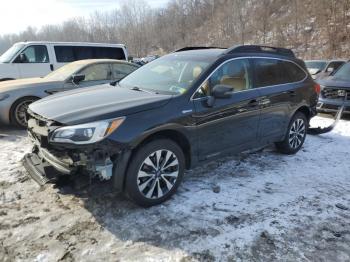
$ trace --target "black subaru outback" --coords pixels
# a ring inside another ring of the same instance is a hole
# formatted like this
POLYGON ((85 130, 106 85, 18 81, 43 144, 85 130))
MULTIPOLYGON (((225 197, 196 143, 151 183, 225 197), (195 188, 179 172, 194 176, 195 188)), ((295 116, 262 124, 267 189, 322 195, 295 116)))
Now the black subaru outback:
POLYGON ((33 152, 25 156, 24 165, 34 179, 42 184, 54 179, 61 174, 72 176, 77 174, 98 177, 103 180, 110 180, 116 189, 124 192, 139 205, 148 206, 158 204, 166 200, 176 191, 186 170, 207 161, 246 150, 274 143, 279 151, 286 154, 295 154, 302 146, 306 136, 309 121, 315 114, 319 88, 307 72, 304 62, 296 58, 293 52, 287 49, 258 46, 238 46, 227 49, 211 48, 185 48, 158 59, 140 68, 113 86, 97 86, 92 88, 67 92, 48 97, 30 105, 28 112, 28 122, 29 134, 34 143, 33 152))

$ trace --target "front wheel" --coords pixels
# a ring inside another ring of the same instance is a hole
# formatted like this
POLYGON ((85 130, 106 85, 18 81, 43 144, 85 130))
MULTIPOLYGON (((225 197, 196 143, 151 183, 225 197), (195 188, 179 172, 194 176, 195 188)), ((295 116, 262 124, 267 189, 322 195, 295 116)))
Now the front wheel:
POLYGON ((29 105, 39 99, 35 97, 25 97, 16 101, 13 105, 10 112, 11 116, 11 122, 18 127, 26 128, 27 126, 26 114, 28 109, 29 105))
POLYGON ((147 207, 159 204, 170 198, 176 191, 182 179, 185 168, 185 158, 182 149, 173 141, 166 139, 159 139, 148 143, 141 147, 135 154, 131 160, 127 173, 126 182, 126 193, 136 204, 147 207))
POLYGON ((277 149, 282 153, 287 154, 294 154, 298 152, 301 148, 304 143, 306 136, 307 132, 308 122, 306 117, 303 113, 299 112, 297 112, 293 117, 288 127, 288 129, 284 140, 275 144, 277 149))

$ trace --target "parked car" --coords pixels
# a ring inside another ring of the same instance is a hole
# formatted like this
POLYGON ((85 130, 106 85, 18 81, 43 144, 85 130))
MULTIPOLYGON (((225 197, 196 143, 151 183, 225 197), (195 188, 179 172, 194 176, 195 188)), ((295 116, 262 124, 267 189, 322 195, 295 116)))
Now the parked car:
POLYGON ((321 79, 330 75, 338 70, 342 65, 346 63, 346 60, 307 60, 309 61, 305 61, 306 66, 311 75, 312 75, 313 79, 321 79))
POLYGON ((169 54, 145 65, 119 82, 117 88, 95 87, 83 92, 78 91, 55 95, 29 105, 29 134, 34 142, 33 153, 25 155, 24 165, 34 179, 42 184, 61 174, 73 176, 79 171, 88 176, 97 176, 103 180, 111 180, 116 189, 124 192, 139 205, 146 206, 156 205, 168 199, 177 189, 183 177, 185 170, 224 156, 274 143, 279 151, 286 154, 293 154, 299 151, 304 142, 309 121, 316 113, 316 109, 319 87, 307 72, 304 62, 296 58, 291 50, 278 48, 255 46, 238 46, 227 49, 211 49, 180 51, 169 54), (53 167, 58 173, 44 172, 42 168, 45 164, 53 167))
POLYGON ((85 59, 108 59, 127 60, 128 55, 125 45, 117 44, 82 43, 49 42, 40 42, 21 42, 15 44, 0 57, 0 81, 34 77, 42 77, 68 63, 85 59))
POLYGON ((153 61, 159 58, 161 56, 155 55, 149 55, 151 56, 147 56, 141 59, 141 63, 142 62, 145 64, 153 61))
POLYGON ((316 109, 320 112, 330 113, 334 113, 338 111, 339 107, 344 103, 345 96, 347 95, 345 102, 345 106, 344 114, 350 114, 350 61, 344 65, 333 75, 327 78, 322 79, 317 81, 321 87, 321 93, 319 98, 319 102, 316 109))
POLYGON ((33 78, 9 81, 0 82, 0 123, 7 124, 13 124, 24 128, 27 124, 25 116, 29 104, 37 100, 52 94, 63 91, 81 89, 79 88, 108 83, 119 80, 136 69, 140 66, 124 61, 103 59, 97 59, 95 60, 84 60, 78 61, 68 64, 49 74, 43 78, 33 78))

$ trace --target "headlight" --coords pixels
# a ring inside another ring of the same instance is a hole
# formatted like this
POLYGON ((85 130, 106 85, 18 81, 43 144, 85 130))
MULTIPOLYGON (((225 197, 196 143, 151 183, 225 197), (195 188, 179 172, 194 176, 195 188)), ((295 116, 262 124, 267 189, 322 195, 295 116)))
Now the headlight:
POLYGON ((114 131, 122 124, 126 117, 122 117, 117 119, 100 121, 84 124, 64 127, 56 129, 50 137, 51 142, 65 143, 82 144, 89 144, 97 142, 102 140, 108 136, 114 131))
POLYGON ((0 101, 2 101, 8 98, 10 96, 7 94, 0 94, 0 101))

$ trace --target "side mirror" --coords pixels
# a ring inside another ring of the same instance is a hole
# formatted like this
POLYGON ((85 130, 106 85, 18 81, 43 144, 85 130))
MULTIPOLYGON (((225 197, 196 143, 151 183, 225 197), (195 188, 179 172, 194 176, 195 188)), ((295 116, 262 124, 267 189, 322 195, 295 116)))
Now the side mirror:
POLYGON ((73 75, 72 77, 72 81, 74 84, 78 84, 82 81, 85 80, 85 75, 81 74, 77 74, 79 75, 73 75))
POLYGON ((26 62, 26 57, 24 53, 20 53, 14 61, 14 63, 26 63, 27 61, 26 62))
POLYGON ((228 98, 230 98, 234 89, 234 88, 228 85, 215 85, 212 91, 212 96, 215 98, 223 99, 228 98))

